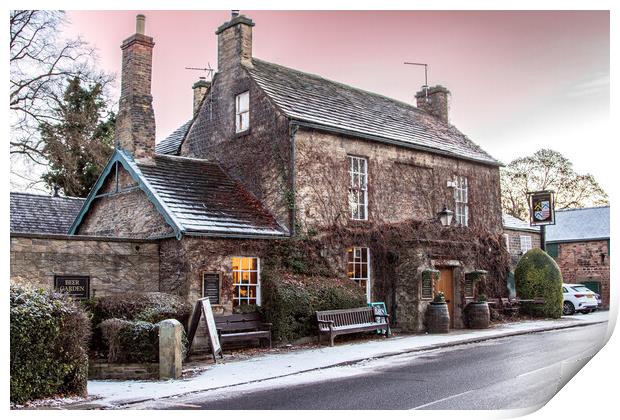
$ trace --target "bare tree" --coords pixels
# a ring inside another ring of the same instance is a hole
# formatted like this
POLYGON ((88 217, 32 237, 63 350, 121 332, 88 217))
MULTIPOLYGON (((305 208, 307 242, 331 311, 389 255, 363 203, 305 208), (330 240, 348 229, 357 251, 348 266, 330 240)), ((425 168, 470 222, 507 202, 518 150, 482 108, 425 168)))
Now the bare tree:
POLYGON ((76 77, 85 82, 99 84, 104 87, 112 80, 111 76, 92 68, 96 58, 95 51, 79 38, 74 40, 60 39, 63 26, 66 22, 66 15, 60 11, 16 10, 10 12, 10 101, 11 123, 10 150, 12 165, 12 175, 28 179, 28 172, 23 169, 29 164, 46 165, 45 145, 38 128, 41 124, 57 122, 57 115, 52 111, 60 105, 69 79, 76 77))
POLYGON ((560 209, 569 208, 579 208, 588 206, 608 204, 608 196, 591 174, 582 175, 575 172, 570 161, 559 153, 553 150, 541 149, 531 156, 515 159, 501 171, 502 195, 503 212, 527 221, 529 210, 527 199, 527 192, 546 190, 555 190, 556 208, 560 209))

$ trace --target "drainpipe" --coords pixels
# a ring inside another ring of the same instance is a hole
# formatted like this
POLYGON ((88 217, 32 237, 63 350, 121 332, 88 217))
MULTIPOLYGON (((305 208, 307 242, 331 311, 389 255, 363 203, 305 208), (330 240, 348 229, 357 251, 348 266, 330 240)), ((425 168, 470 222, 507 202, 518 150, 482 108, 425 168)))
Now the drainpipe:
POLYGON ((291 182, 290 191, 292 195, 292 207, 290 210, 291 214, 290 218, 291 228, 291 237, 294 237, 296 234, 296 141, 295 139, 296 133, 299 127, 297 124, 290 122, 289 127, 290 140, 291 148, 291 182))

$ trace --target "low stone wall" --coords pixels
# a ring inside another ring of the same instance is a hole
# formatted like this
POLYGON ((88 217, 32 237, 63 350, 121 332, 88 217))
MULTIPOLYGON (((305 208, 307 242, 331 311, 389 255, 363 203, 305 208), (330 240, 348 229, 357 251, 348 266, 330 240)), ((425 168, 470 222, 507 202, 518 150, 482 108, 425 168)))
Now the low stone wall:
POLYGON ((89 364, 88 379, 107 379, 134 380, 157 379, 159 378, 159 363, 144 363, 124 364, 108 363, 104 361, 90 360, 89 364))
POLYGON ((10 239, 10 274, 12 283, 50 289, 54 287, 55 276, 84 276, 89 278, 89 297, 100 296, 131 291, 159 291, 159 244, 155 241, 61 235, 28 234, 12 233, 10 239))

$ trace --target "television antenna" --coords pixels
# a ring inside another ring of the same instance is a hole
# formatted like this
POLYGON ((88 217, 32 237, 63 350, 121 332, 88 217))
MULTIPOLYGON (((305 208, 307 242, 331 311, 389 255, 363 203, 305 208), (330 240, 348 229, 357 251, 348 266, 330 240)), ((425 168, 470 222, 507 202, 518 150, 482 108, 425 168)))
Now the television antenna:
POLYGON ((198 77, 202 80, 206 80, 207 76, 211 81, 214 71, 213 67, 212 69, 209 62, 205 68, 189 67, 185 67, 186 70, 190 70, 201 71, 205 72, 207 74, 206 78, 205 76, 202 76, 198 77))
POLYGON ((405 65, 409 65, 422 66, 424 67, 425 77, 425 82, 423 86, 423 88, 425 92, 425 99, 428 100, 428 88, 429 90, 428 83, 428 64, 424 63, 408 62, 404 62, 405 65))

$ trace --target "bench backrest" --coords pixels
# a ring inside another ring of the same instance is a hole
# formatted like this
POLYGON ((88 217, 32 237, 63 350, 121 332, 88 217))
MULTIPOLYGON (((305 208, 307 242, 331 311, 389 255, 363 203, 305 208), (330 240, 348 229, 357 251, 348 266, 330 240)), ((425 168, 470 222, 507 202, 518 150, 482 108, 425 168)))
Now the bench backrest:
POLYGON ((376 322, 375 321, 374 311, 372 307, 363 307, 361 308, 343 309, 339 310, 321 311, 316 311, 317 321, 334 321, 334 327, 370 323, 376 322))
POLYGON ((248 313, 246 314, 237 314, 222 316, 216 316, 215 318, 216 328, 224 332, 229 331, 239 331, 259 328, 262 322, 258 313, 248 313))

